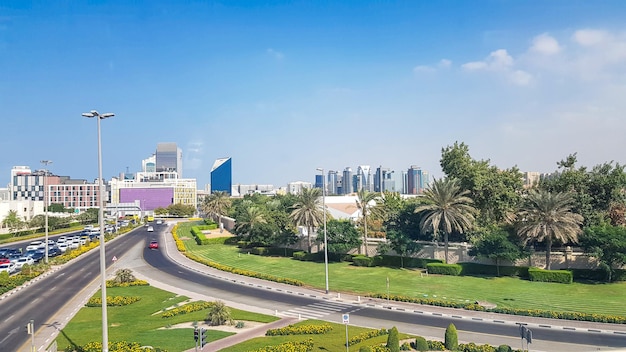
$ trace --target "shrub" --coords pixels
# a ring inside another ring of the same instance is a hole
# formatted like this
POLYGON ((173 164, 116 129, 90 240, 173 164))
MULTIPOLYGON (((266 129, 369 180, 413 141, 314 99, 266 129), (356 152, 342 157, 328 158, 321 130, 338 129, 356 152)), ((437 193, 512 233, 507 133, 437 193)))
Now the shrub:
POLYGON ((512 352, 512 348, 508 345, 502 345, 498 346, 497 352, 512 352))
POLYGON ((429 346, 427 341, 424 337, 420 336, 417 336, 415 340, 415 349, 418 351, 427 351, 429 350, 429 346))
POLYGON ((366 267, 370 267, 374 266, 374 260, 370 257, 369 257, 362 255, 357 255, 352 258, 353 265, 357 266, 366 267))
POLYGON ((429 274, 438 274, 443 275, 460 276, 462 269, 461 265, 457 264, 432 263, 427 264, 427 269, 429 274))
POLYGON ((282 328, 274 329, 270 329, 266 331, 266 336, 277 336, 292 335, 315 334, 324 334, 332 330, 332 326, 330 324, 316 325, 310 324, 308 325, 298 325, 300 326, 290 325, 282 328))
POLYGON ((570 284, 573 282, 573 275, 571 271, 565 270, 546 270, 535 268, 530 268, 528 272, 530 281, 547 282, 563 283, 570 284))
POLYGON ((455 325, 451 323, 446 329, 445 334, 444 341, 444 345, 446 349, 453 351, 457 350, 458 346, 458 340, 457 331, 455 325))
POLYGON ((372 348, 369 346, 363 346, 359 348, 359 352, 372 352, 372 348))
POLYGON ((400 350, 398 331, 396 327, 394 326, 389 331, 389 335, 388 335, 386 347, 388 348, 390 352, 399 352, 400 350))

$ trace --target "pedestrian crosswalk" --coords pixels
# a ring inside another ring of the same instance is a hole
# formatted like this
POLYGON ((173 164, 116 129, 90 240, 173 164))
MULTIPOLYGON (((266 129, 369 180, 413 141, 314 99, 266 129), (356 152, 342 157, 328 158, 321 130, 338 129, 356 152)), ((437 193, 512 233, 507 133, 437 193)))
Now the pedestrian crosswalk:
POLYGON ((354 305, 339 302, 329 301, 321 301, 315 303, 281 312, 280 315, 288 317, 292 317, 300 319, 318 319, 336 313, 338 314, 353 309, 354 305))

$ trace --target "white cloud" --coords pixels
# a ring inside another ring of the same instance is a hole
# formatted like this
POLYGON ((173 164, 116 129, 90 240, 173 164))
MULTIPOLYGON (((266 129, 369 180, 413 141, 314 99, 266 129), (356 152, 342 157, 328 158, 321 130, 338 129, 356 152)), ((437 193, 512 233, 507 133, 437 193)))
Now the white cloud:
POLYGON ((414 67, 413 70, 414 73, 430 73, 435 72, 439 69, 447 69, 452 66, 452 61, 448 59, 442 59, 435 65, 419 65, 414 67))
POLYGON ((472 71, 473 70, 501 70, 506 69, 512 66, 514 62, 513 58, 508 54, 507 50, 503 49, 498 49, 498 50, 491 52, 489 56, 483 61, 468 62, 462 65, 462 68, 472 71))
POLYGON ((488 67, 487 63, 482 61, 478 61, 474 62, 469 62, 462 65, 461 66, 462 68, 470 71, 474 70, 478 70, 485 69, 488 67))
POLYGON ((447 59, 441 59, 438 64, 438 67, 443 68, 449 68, 451 66, 452 62, 451 60, 447 59))
POLYGON ((548 34, 545 33, 537 36, 533 39, 533 43, 529 51, 531 51, 546 55, 553 55, 558 53, 562 50, 557 40, 548 34))
POLYGON ((600 44, 608 41, 610 36, 607 32, 602 30, 585 29, 583 30, 577 30, 574 34, 572 38, 575 42, 582 46, 591 46, 600 44))
POLYGON ((277 60, 281 60, 284 58, 284 54, 271 48, 266 49, 266 53, 273 57, 273 58, 277 60))
POLYGON ((532 82, 533 78, 533 76, 527 72, 526 72, 522 70, 515 70, 509 74, 509 78, 511 82, 517 85, 524 86, 528 85, 532 82))

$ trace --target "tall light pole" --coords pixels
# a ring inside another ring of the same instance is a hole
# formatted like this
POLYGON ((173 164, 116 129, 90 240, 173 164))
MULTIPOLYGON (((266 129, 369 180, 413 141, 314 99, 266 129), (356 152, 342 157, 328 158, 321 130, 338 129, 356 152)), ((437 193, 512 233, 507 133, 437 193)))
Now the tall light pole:
POLYGON ((43 196, 44 200, 45 227, 45 261, 44 259, 45 264, 48 264, 49 258, 49 253, 48 242, 49 238, 48 210, 48 204, 49 202, 47 198, 47 187, 48 189, 47 180, 47 172, 48 174, 47 166, 53 162, 49 160, 41 160, 40 163, 45 166, 44 172, 44 176, 43 180, 44 188, 43 196))
POLYGON ((316 170, 321 172, 323 181, 323 211, 324 233, 324 249, 325 271, 325 291, 327 295, 329 293, 328 262, 327 237, 327 232, 326 223, 327 225, 326 216, 326 210, 325 200, 326 194, 326 184, 324 170, 323 168, 317 168, 316 170))
POLYGON ((103 200, 104 194, 104 186, 102 172, 101 130, 100 120, 115 116, 113 113, 109 113, 99 114, 96 110, 86 113, 82 113, 82 117, 97 118, 98 150, 98 166, 99 194, 99 233, 100 261, 101 283, 102 318, 102 352, 108 352, 108 334, 106 284, 106 267, 105 244, 103 200))

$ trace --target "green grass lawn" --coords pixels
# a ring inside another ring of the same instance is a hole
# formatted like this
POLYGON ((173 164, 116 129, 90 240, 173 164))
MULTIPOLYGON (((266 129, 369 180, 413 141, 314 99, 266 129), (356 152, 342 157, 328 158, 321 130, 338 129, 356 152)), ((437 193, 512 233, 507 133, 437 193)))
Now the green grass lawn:
MULTIPOLYGON (((389 291, 391 295, 401 295, 434 298, 466 302, 487 301, 503 307, 603 314, 625 316, 626 312, 622 304, 626 299, 626 282, 606 284, 586 284, 582 283, 564 284, 533 282, 513 277, 427 276, 422 277, 419 272, 405 269, 381 267, 369 268, 352 266, 351 263, 329 263, 329 286, 331 291, 351 292, 365 296, 374 293, 387 294, 387 277, 390 283, 389 291)), ((183 238, 187 251, 225 265, 261 273, 303 281, 309 286, 321 289, 325 287, 324 263, 304 262, 287 258, 258 256, 239 252, 239 248, 228 245, 197 245, 188 232, 191 223, 179 224, 178 235, 183 238)))
MULTIPOLYGON (((170 351, 181 351, 194 348, 195 344, 192 328, 172 328, 177 324, 193 322, 202 322, 207 315, 207 310, 200 311, 168 318, 162 318, 160 314, 168 308, 179 306, 188 301, 187 297, 181 296, 149 286, 138 286, 124 288, 116 287, 107 289, 107 296, 133 296, 142 297, 139 301, 126 306, 118 307, 107 307, 109 331, 109 342, 119 341, 138 342, 142 345, 147 345, 161 348, 170 351)), ((81 346, 93 341, 102 341, 101 318, 102 311, 101 307, 83 307, 57 337, 57 344, 61 350, 73 344, 81 346)), ((275 321, 279 318, 231 308, 231 316, 236 320, 267 322, 275 321)), ((232 335, 230 332, 211 330, 207 337, 209 342, 232 335)), ((101 293, 97 292, 93 297, 100 297, 101 293)))

